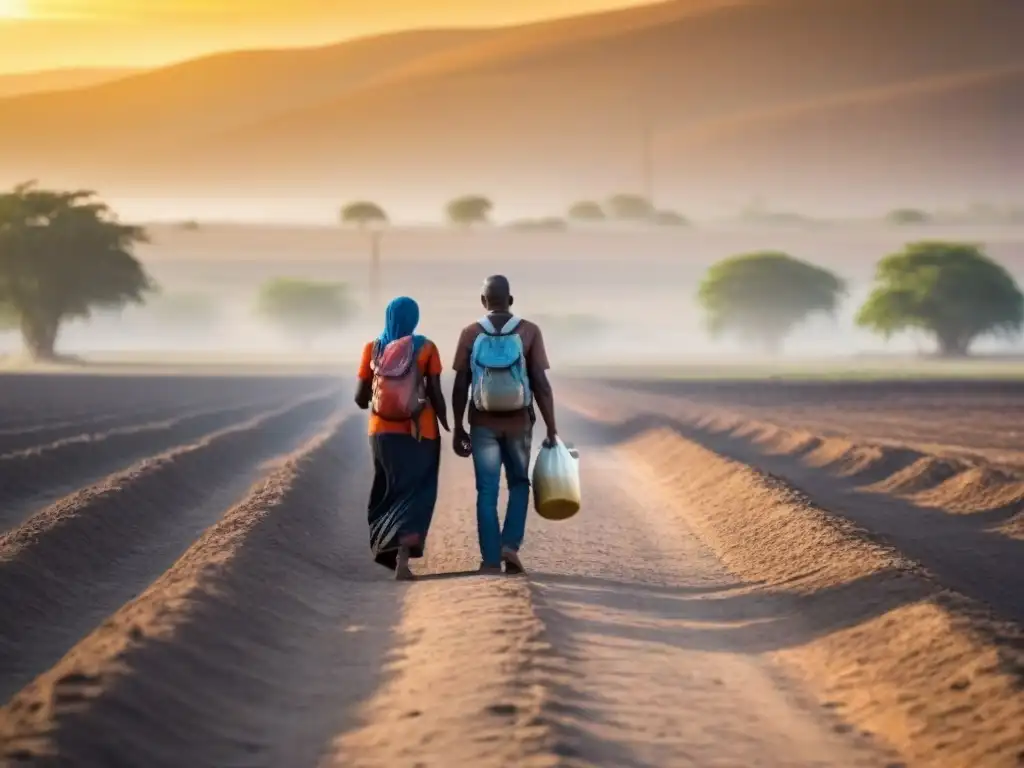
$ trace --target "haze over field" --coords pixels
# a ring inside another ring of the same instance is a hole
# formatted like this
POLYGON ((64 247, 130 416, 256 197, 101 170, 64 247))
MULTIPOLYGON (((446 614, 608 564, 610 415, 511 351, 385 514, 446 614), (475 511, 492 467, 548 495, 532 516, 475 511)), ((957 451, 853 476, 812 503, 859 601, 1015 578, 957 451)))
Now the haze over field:
MULTIPOLYGON (((240 21, 217 3, 36 0, 20 6, 31 18, 4 21, 0 34, 24 34, 2 53, 9 68, 46 51, 30 49, 31 34, 48 34, 49 49, 86 66, 0 76, 0 185, 34 179, 51 188, 95 188, 126 220, 158 222, 139 254, 164 291, 148 305, 67 324, 60 344, 70 352, 104 349, 285 350, 292 342, 253 317, 260 283, 284 275, 348 285, 359 317, 310 345, 336 356, 376 329, 380 308, 370 294, 367 235, 338 229, 339 207, 362 198, 382 205, 390 221, 382 246, 384 293, 415 292, 434 331, 448 339, 477 311, 475 292, 487 272, 508 272, 525 311, 578 326, 584 316, 601 324, 600 362, 629 362, 748 355, 738 343, 709 337, 696 294, 704 273, 716 260, 773 248, 831 269, 848 287, 834 318, 818 316, 795 331, 786 350, 807 355, 928 349, 930 344, 905 333, 890 341, 855 327, 855 313, 868 295, 876 262, 912 239, 962 239, 983 244, 1017 279, 1024 273, 1024 165, 1008 159, 1024 156, 1024 6, 1014 0, 746 0, 728 3, 680 0, 593 12, 601 2, 517 7, 516 16, 483 16, 459 3, 436 15, 395 1, 360 15, 344 4, 298 3, 285 24, 277 5, 255 3, 240 21), (443 230, 445 204, 458 194, 481 193, 495 203, 489 223, 536 226, 524 218, 565 217, 571 203, 643 192, 680 227, 573 223, 568 233, 443 230), (923 210, 954 226, 884 227, 885 212, 904 207, 923 210), (149 53, 125 47, 118 62, 99 56, 128 31, 149 53), (284 48, 372 29, 391 31, 312 47, 284 48), (60 48, 67 30, 81 31, 79 48, 60 48), (187 49, 216 51, 164 66, 187 49), (263 48, 231 50, 258 38, 263 48)), ((985 339, 980 351, 1017 351, 1017 339, 985 339)), ((551 343, 571 357, 574 339, 564 334, 551 343)), ((18 333, 10 329, 0 339, 5 350, 18 348, 18 333)))
POLYGON ((302 218, 294 200, 311 201, 325 223, 332 209, 322 201, 359 197, 379 198, 399 220, 433 219, 442 200, 469 190, 487 193, 509 217, 557 212, 575 199, 649 186, 660 204, 696 214, 734 210, 756 196, 806 213, 879 213, 894 205, 962 205, 972 201, 1020 202, 1024 165, 1007 161, 1024 150, 1024 6, 1014 0, 779 0, 722 4, 679 0, 515 27, 403 31, 310 49, 225 52, 81 89, 0 99, 0 183, 36 178, 51 185, 87 185, 145 215, 236 216, 248 210, 272 217, 280 199, 280 218, 302 218))

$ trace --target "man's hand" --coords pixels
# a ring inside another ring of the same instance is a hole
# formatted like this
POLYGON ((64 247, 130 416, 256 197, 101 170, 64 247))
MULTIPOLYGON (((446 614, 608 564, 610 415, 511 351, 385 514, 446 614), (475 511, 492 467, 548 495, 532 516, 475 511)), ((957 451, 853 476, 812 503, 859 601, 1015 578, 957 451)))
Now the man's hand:
POLYGON ((472 455, 472 444, 470 436, 461 424, 455 427, 453 438, 453 448, 455 453, 462 458, 467 458, 472 455))
POLYGON ((549 429, 547 432, 547 435, 543 443, 543 447, 549 448, 554 447, 557 443, 558 438, 558 434, 556 430, 549 429))
POLYGON ((438 414, 438 422, 445 432, 451 432, 448 422, 447 418, 447 414, 443 413, 438 414))

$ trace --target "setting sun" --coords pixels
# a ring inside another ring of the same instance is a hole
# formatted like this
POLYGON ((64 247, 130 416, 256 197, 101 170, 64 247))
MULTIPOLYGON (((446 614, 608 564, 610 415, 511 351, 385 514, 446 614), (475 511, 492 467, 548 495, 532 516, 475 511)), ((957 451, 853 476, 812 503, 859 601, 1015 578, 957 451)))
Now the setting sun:
POLYGON ((0 18, 24 18, 29 16, 28 0, 0 0, 0 18))

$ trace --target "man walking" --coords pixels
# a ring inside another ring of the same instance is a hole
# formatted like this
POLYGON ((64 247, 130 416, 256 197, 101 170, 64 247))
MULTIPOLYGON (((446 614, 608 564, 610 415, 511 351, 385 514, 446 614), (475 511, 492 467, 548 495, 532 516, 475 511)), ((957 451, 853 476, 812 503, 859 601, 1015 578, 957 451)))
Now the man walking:
POLYGON ((549 364, 540 327, 511 313, 513 301, 508 279, 498 274, 485 280, 481 300, 487 315, 461 331, 453 365, 456 377, 452 398, 454 413, 454 449, 461 456, 472 455, 476 477, 478 534, 482 559, 480 571, 499 574, 503 562, 507 573, 524 573, 518 553, 523 541, 530 494, 529 467, 533 426, 536 420, 534 406, 539 410, 547 428, 546 444, 555 442, 557 434, 552 390, 546 374, 549 364), (502 466, 508 483, 508 504, 503 527, 499 525, 497 507, 502 466), (466 433, 464 419, 468 404, 470 431, 466 433))

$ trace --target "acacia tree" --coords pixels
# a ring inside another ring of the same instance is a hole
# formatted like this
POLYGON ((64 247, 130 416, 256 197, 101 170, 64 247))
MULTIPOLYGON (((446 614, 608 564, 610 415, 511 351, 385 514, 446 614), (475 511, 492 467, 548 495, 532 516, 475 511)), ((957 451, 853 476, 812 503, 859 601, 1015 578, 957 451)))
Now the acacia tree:
POLYGON ((259 290, 256 305, 257 314, 276 326, 301 348, 308 348, 317 336, 345 324, 353 317, 355 308, 346 285, 342 283, 321 282, 282 277, 268 281, 259 290))
POLYGON ((908 244, 902 251, 886 256, 876 268, 876 286, 857 315, 857 324, 887 337, 903 331, 919 329, 935 337, 940 355, 948 357, 966 356, 975 339, 985 335, 1016 335, 1024 325, 1024 296, 1012 277, 1002 266, 985 255, 979 247, 971 244, 926 241, 908 244))
POLYGON ((55 191, 39 189, 33 181, 15 187, 11 192, 0 194, 0 306, 5 307, 2 313, 17 321, 27 351, 38 360, 54 359, 57 339, 62 322, 74 318, 87 318, 94 310, 119 308, 131 303, 143 303, 146 293, 155 289, 152 281, 134 255, 135 245, 147 241, 145 230, 120 223, 111 209, 90 191, 55 191))
POLYGON ((605 212, 599 203, 592 201, 580 201, 570 206, 567 213, 568 219, 580 222, 594 222, 603 221, 607 218, 605 212))
POLYGON ((371 226, 379 226, 386 225, 389 219, 384 209, 376 203, 369 201, 355 201, 344 206, 340 212, 340 219, 342 224, 356 226, 360 229, 366 229, 371 226))
POLYGON ((770 353, 778 353, 786 336, 799 324, 815 313, 833 314, 845 289, 844 281, 829 271, 779 252, 758 252, 733 257, 720 261, 708 270, 699 288, 698 300, 705 312, 708 330, 714 338, 732 332, 745 341, 755 343, 770 353))
POLYGON ((468 195, 452 199, 446 206, 446 217, 451 224, 465 227, 469 227, 475 224, 486 223, 493 209, 493 202, 486 197, 479 195, 468 195))
POLYGON ((355 225, 361 230, 370 230, 370 262, 369 285, 370 301, 375 309, 380 305, 380 263, 381 259, 380 246, 384 227, 389 224, 389 217, 383 208, 377 204, 369 201, 357 201, 348 204, 341 209, 340 218, 343 225, 355 225))

